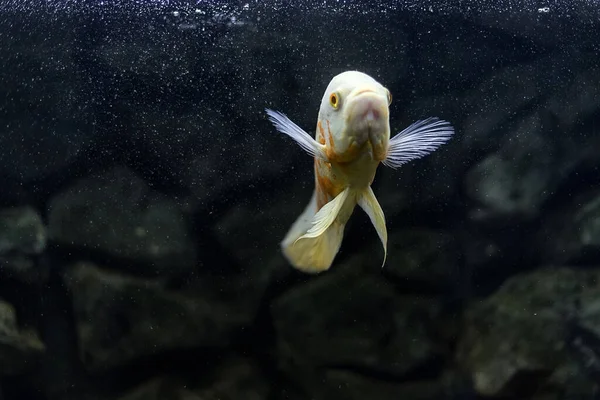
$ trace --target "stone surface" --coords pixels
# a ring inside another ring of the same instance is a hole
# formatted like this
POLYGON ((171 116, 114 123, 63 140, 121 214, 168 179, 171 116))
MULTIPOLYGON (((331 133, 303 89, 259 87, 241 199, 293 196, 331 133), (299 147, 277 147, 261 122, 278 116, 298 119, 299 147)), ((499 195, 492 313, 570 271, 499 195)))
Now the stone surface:
POLYGON ((309 369, 342 367, 372 370, 400 377, 430 362, 443 353, 443 347, 435 337, 432 326, 440 316, 440 306, 435 299, 422 296, 398 295, 390 284, 380 278, 361 274, 359 265, 338 266, 335 273, 291 289, 273 303, 272 312, 282 364, 284 368, 296 366, 309 369))
POLYGON ((313 177, 308 175, 300 182, 291 180, 287 181, 286 187, 276 191, 266 191, 257 195, 254 199, 237 203, 219 218, 213 228, 213 234, 227 254, 231 257, 233 262, 245 270, 245 276, 251 276, 257 291, 261 282, 267 283, 274 274, 283 274, 291 268, 281 253, 280 244, 288 230, 307 205, 314 187, 313 177))
POLYGON ((542 225, 541 229, 535 234, 536 249, 543 249, 538 254, 538 258, 543 262, 566 263, 579 263, 596 265, 600 251, 600 192, 593 189, 576 196, 569 202, 552 211, 542 225))
POLYGON ((14 307, 4 301, 0 301, 0 375, 17 375, 29 369, 33 368, 45 351, 45 346, 41 341, 37 333, 31 329, 19 328, 14 307))
POLYGON ((119 397, 119 400, 160 400, 164 399, 175 400, 234 400, 238 399, 261 400, 269 398, 270 385, 253 361, 244 357, 228 357, 206 376, 196 379, 185 380, 166 376, 157 378, 142 384, 119 397))
POLYGON ((74 313, 77 329, 80 358, 90 371, 102 371, 129 363, 141 357, 158 355, 171 350, 182 350, 198 347, 225 346, 228 342, 231 333, 250 317, 238 314, 213 298, 210 292, 174 292, 165 288, 159 283, 105 271, 93 265, 82 263, 71 268, 65 276, 65 282, 72 293, 74 313))
POLYGON ((16 252, 28 255, 40 254, 46 248, 46 234, 44 225, 38 212, 30 207, 18 207, 14 208, 0 210, 0 254, 4 254, 16 252))
POLYGON ((402 398, 419 400, 438 399, 456 399, 465 398, 459 387, 454 387, 443 379, 435 380, 421 379, 414 382, 398 382, 370 377, 348 371, 331 369, 324 372, 320 384, 315 386, 310 393, 311 398, 316 400, 337 399, 343 399, 354 400, 372 398, 384 400, 389 400, 402 398))
POLYGON ((1 272, 4 277, 17 279, 23 282, 31 283, 44 281, 47 277, 47 271, 36 264, 34 258, 44 252, 46 248, 47 237, 46 228, 39 213, 31 207, 24 206, 4 209, 0 210, 0 260, 1 272))
POLYGON ((120 397, 119 400, 159 400, 167 398, 174 400, 204 400, 203 398, 186 389, 184 385, 180 382, 165 378, 157 378, 153 380, 142 384, 128 393, 120 397))
POLYGON ((272 383, 263 374, 258 364, 251 359, 243 357, 230 357, 217 367, 209 379, 206 379, 204 384, 199 386, 194 392, 201 400, 233 400, 243 398, 249 400, 261 400, 269 398, 272 383))
POLYGON ((116 167, 106 172, 81 179, 66 190, 53 198, 48 208, 48 223, 49 239, 62 248, 98 252, 130 263, 130 270, 149 275, 175 275, 188 272, 196 266, 196 252, 185 215, 173 199, 149 188, 145 182, 128 169, 121 167, 116 167))
POLYGON ((458 346, 457 355, 459 362, 470 372, 476 392, 485 396, 520 396, 546 386, 564 387, 565 382, 558 379, 560 370, 570 363, 566 348, 568 316, 577 304, 581 304, 577 316, 593 326, 594 332, 600 332, 598 325, 600 308, 597 300, 600 289, 600 271, 596 269, 587 271, 564 268, 547 268, 527 274, 517 275, 511 278, 489 298, 473 303, 466 312, 463 332, 458 346))
MULTIPOLYGON (((508 68, 514 78, 528 83, 521 86, 520 90, 530 87, 529 94, 516 96, 512 92, 503 100, 514 110, 510 116, 513 122, 506 118, 493 119, 486 118, 491 129, 482 129, 476 124, 468 123, 464 139, 473 145, 482 140, 496 142, 500 147, 494 151, 495 145, 488 146, 493 152, 478 162, 465 176, 464 186, 466 194, 478 204, 472 208, 470 216, 475 222, 532 220, 539 217, 541 209, 550 198, 582 168, 592 168, 598 164, 594 149, 600 144, 593 121, 599 110, 592 99, 600 98, 600 91, 596 83, 598 66, 588 57, 581 55, 575 49, 570 57, 579 57, 577 64, 580 70, 562 74, 569 59, 569 54, 557 54, 551 69, 561 78, 548 89, 543 78, 538 74, 542 60, 536 61, 520 72, 520 67, 508 68)), ((502 116, 506 108, 492 102, 488 106, 492 112, 502 116)), ((473 118, 480 118, 476 113, 473 118)))
POLYGON ((516 124, 520 123, 520 114, 543 96, 545 88, 540 81, 539 70, 553 60, 551 56, 532 62, 507 66, 493 71, 487 79, 474 82, 474 87, 467 86, 464 90, 455 90, 418 97, 404 108, 395 112, 392 106, 390 123, 393 134, 398 133, 415 121, 431 116, 436 116, 452 123, 456 133, 450 141, 430 155, 405 165, 396 171, 381 167, 375 180, 376 194, 388 218, 392 220, 400 213, 405 217, 422 219, 439 205, 452 211, 449 206, 461 190, 461 180, 469 166, 478 162, 488 153, 497 150, 516 124), (421 212, 417 215, 410 212, 416 209, 421 212))
POLYGON ((383 271, 386 275, 411 282, 423 282, 436 287, 449 285, 457 281, 459 277, 461 260, 462 257, 458 240, 450 231, 440 231, 424 228, 413 228, 389 232, 388 247, 388 259, 387 264, 383 271))
POLYGON ((575 153, 561 154, 560 142, 547 131, 551 128, 543 120, 540 114, 536 113, 526 118, 513 134, 506 138, 500 150, 489 156, 468 172, 465 179, 465 186, 468 196, 477 202, 469 216, 475 221, 503 223, 524 220, 530 220, 537 217, 543 204, 559 186, 564 176, 568 175, 576 162, 575 153))

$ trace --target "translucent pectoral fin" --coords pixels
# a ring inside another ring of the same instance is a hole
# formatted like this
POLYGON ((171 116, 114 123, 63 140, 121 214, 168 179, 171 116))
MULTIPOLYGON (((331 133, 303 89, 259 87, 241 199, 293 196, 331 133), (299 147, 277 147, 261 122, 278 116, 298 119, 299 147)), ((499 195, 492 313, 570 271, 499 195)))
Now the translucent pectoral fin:
POLYGON ((278 131, 289 136, 309 154, 315 157, 327 160, 325 150, 325 146, 319 143, 306 132, 292 121, 284 114, 270 109, 264 109, 268 115, 270 120, 278 131))
POLYGON ((358 204, 366 213, 369 217, 378 234, 384 250, 384 259, 382 265, 382 269, 385 264, 387 257, 387 231, 384 213, 373 192, 370 186, 359 197, 358 204))
POLYGON ((433 117, 421 121, 417 121, 391 139, 390 138, 389 146, 386 158, 381 162, 386 166, 395 169, 408 162, 425 156, 434 151, 450 139, 454 133, 454 129, 449 122, 433 117))

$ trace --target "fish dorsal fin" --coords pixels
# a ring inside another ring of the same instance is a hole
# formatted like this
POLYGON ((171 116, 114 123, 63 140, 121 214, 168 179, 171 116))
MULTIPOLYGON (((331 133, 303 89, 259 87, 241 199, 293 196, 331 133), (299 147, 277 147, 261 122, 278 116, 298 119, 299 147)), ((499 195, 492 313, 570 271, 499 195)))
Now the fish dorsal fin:
POLYGON ((278 131, 287 135, 293 139, 303 149, 312 156, 328 161, 325 150, 327 150, 325 146, 319 143, 306 132, 292 121, 284 114, 270 109, 265 110, 268 115, 270 120, 278 131))
POLYGON ((370 186, 358 196, 358 205, 366 212, 377 232, 384 249, 384 259, 382 264, 382 268, 384 266, 387 258, 387 231, 384 213, 373 192, 370 186))
POLYGON ((386 158, 381 162, 386 166, 395 169, 408 162, 425 156, 434 151, 447 141, 448 141, 455 131, 449 122, 433 117, 421 121, 417 121, 389 140, 389 146, 386 158))

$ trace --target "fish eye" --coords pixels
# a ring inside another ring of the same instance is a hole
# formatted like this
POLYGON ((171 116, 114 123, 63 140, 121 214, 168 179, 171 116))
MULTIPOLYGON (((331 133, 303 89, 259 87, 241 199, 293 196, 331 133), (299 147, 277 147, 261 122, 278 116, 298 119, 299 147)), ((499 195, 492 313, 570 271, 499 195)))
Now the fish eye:
POLYGON ((338 109, 340 101, 339 95, 337 93, 333 92, 333 94, 332 92, 329 99, 330 103, 330 104, 334 109, 338 109))
POLYGON ((392 95, 390 91, 388 89, 387 92, 388 104, 389 106, 392 102, 392 95))

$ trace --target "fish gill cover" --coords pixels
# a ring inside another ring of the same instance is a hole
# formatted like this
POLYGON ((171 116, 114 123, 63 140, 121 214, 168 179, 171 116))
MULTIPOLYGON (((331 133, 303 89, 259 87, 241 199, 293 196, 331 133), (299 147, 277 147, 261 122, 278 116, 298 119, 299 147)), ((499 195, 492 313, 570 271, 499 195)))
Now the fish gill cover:
POLYGON ((479 396, 525 399, 590 397, 598 391, 600 245, 599 138, 600 114, 599 7, 596 1, 152 1, 70 1, 0 0, 0 332, 0 394, 3 399, 365 399, 461 399, 479 396), (389 111, 392 134, 431 114, 451 122, 457 131, 453 140, 430 156, 393 171, 379 169, 373 187, 386 213, 389 235, 387 264, 381 270, 379 240, 366 215, 357 212, 337 259, 329 272, 314 278, 296 273, 280 253, 280 240, 310 198, 314 186, 313 161, 271 127, 263 109, 281 109, 308 133, 314 133, 320 99, 330 78, 347 69, 361 69, 387 86, 394 97, 389 111), (564 309, 577 303, 568 319, 564 309))

